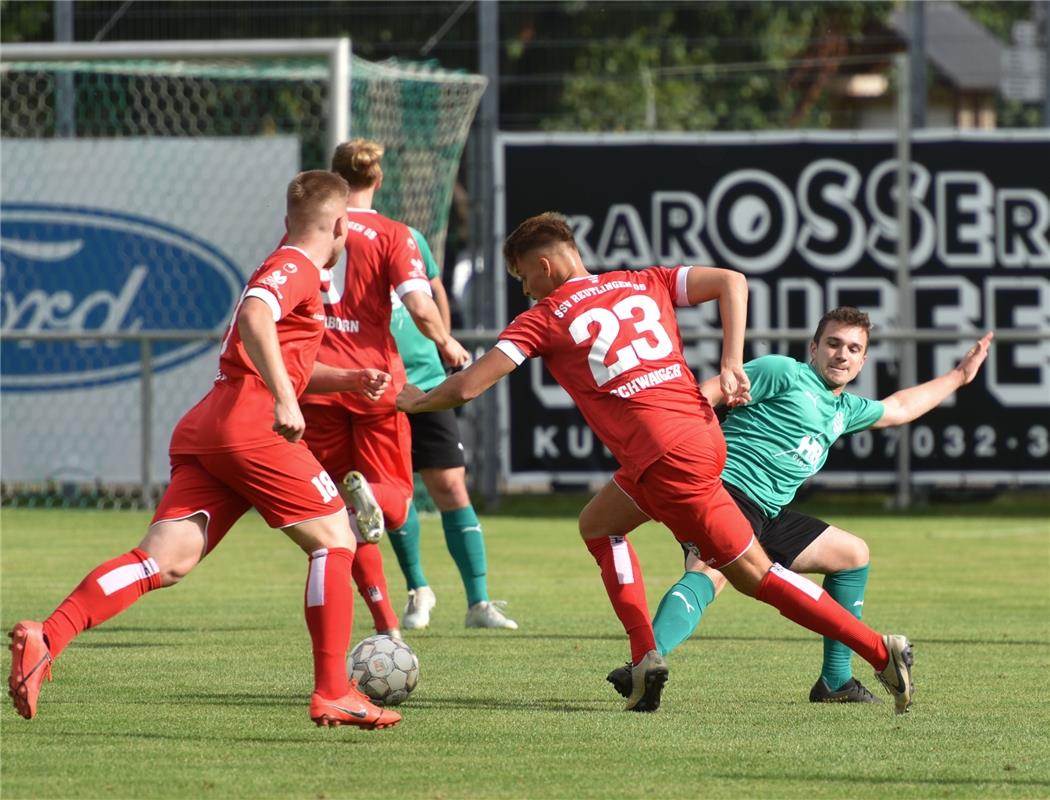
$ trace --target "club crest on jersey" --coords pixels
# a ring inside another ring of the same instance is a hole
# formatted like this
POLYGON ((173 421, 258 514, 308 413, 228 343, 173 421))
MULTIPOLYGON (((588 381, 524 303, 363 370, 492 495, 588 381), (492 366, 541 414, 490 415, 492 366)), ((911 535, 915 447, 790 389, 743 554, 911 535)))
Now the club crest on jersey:
MULTIPOLYGON (((76 334, 218 329, 225 323, 244 283, 237 266, 209 243, 179 229, 145 217, 84 206, 3 203, 0 209, 0 328, 5 333, 55 331, 76 334)), ((12 337, 0 345, 3 392, 46 391, 92 386, 138 378, 142 372, 139 342, 101 339, 89 341, 20 341, 12 337)), ((153 370, 165 371, 200 356, 214 346, 210 341, 153 341, 153 370)))
POLYGON ((406 242, 407 245, 410 250, 416 250, 417 246, 413 236, 409 235, 406 242))
POLYGON ((283 266, 283 270, 290 274, 295 274, 298 270, 298 266, 293 263, 288 263, 283 266))
POLYGON ((841 435, 844 429, 844 416, 842 412, 838 410, 833 419, 833 432, 837 435, 841 435))

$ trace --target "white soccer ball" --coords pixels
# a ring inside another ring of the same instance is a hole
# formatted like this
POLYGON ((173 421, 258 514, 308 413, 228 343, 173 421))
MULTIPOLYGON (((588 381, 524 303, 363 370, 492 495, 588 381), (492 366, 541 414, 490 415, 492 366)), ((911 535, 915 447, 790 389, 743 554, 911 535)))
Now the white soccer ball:
POLYGON ((402 703, 417 686, 419 674, 419 664, 416 653, 402 640, 384 634, 370 636, 356 645, 348 655, 348 670, 358 682, 358 688, 378 705, 393 706, 402 703))

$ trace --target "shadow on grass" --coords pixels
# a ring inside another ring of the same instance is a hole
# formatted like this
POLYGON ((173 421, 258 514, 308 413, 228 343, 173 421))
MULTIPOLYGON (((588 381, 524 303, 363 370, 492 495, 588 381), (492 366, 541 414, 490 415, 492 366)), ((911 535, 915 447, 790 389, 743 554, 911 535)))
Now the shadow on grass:
POLYGON ((461 709, 481 712, 486 711, 504 712, 509 711, 525 712, 572 713, 592 713, 597 712, 622 713, 622 701, 597 700, 582 702, 578 700, 568 701, 561 698, 530 698, 526 700, 516 700, 505 698, 482 697, 476 698, 448 697, 430 697, 418 698, 412 697, 408 713, 416 709, 461 709))
MULTIPOLYGON (((620 634, 596 634, 588 635, 568 633, 524 633, 518 632, 499 634, 500 639, 490 636, 479 636, 477 632, 449 633, 426 631, 413 631, 409 645, 417 636, 421 642, 430 639, 466 640, 476 641, 480 638, 489 638, 494 642, 500 641, 504 636, 508 639, 587 641, 608 641, 627 642, 626 636, 620 634)), ((912 640, 916 645, 942 645, 1013 646, 1050 646, 1050 639, 1039 640, 1002 638, 998 639, 952 639, 923 637, 912 640)), ((758 636, 706 635, 702 633, 689 641, 765 643, 812 644, 817 634, 802 634, 795 636, 758 636)))
MULTIPOLYGON (((109 729, 105 731, 76 731, 34 730, 26 731, 23 735, 43 738, 76 739, 82 744, 93 737, 101 739, 152 740, 179 742, 203 742, 232 743, 236 742, 266 744, 289 744, 317 747, 317 737, 310 734, 313 729, 312 723, 304 724, 304 731, 302 737, 272 736, 204 735, 197 733, 120 732, 109 729)), ((347 745, 367 745, 370 739, 346 740, 347 745)), ((345 730, 353 732, 357 730, 347 726, 345 730)))
POLYGON ((271 627, 259 625, 227 626, 215 625, 203 625, 195 627, 179 627, 160 625, 147 627, 141 626, 109 625, 93 629, 90 635, 95 636, 107 634, 142 633, 162 634, 173 633, 192 633, 196 634, 207 633, 253 632, 273 630, 271 627))

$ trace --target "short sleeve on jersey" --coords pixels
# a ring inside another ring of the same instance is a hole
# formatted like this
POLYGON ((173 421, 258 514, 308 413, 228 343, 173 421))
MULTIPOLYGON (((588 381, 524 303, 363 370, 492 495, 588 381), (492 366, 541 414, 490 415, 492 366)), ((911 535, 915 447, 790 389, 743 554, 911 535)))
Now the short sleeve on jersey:
POLYGON ((847 434, 867 429, 877 422, 883 416, 884 407, 881 401, 874 400, 843 392, 843 398, 846 402, 849 413, 847 423, 843 433, 847 434))
POLYGON ((248 286, 245 295, 260 298, 269 304, 275 323, 313 294, 319 293, 320 279, 318 271, 311 265, 302 265, 290 260, 283 263, 279 261, 274 263, 274 269, 256 274, 248 286))
POLYGON ((549 340, 548 321, 545 305, 537 305, 517 316, 504 330, 500 335, 497 347, 519 365, 526 359, 542 354, 549 340))
POLYGON ((395 287, 395 292, 400 299, 409 293, 415 291, 422 291, 429 296, 433 296, 432 288, 428 280, 420 278, 412 278, 403 282, 395 287))
POLYGON ((675 292, 673 298, 676 306, 682 307, 691 305, 688 299, 687 281, 689 272, 692 267, 684 266, 676 269, 675 292))
POLYGON ((280 304, 275 296, 271 291, 258 287, 251 287, 245 293, 245 298, 251 297, 255 297, 264 301, 270 308, 274 322, 277 322, 281 317, 281 309, 280 304))
POLYGON ((418 248, 421 257, 425 266, 426 276, 429 280, 439 277, 440 273, 440 269, 425 238, 421 232, 414 228, 410 227, 409 229, 418 248))
POLYGON ((748 362, 744 365, 744 369, 750 381, 751 402, 756 403, 785 391, 791 384, 797 372, 799 362, 789 357, 777 355, 766 355, 748 362))
POLYGON ((501 351, 513 361, 519 367, 527 358, 526 354, 524 353, 512 342, 501 340, 496 343, 495 348, 501 351))
POLYGON ((389 280, 399 298, 403 298, 407 294, 414 291, 424 291, 428 296, 432 296, 431 286, 427 277, 426 266, 414 236, 408 227, 399 223, 394 223, 394 229, 389 240, 387 258, 389 280))

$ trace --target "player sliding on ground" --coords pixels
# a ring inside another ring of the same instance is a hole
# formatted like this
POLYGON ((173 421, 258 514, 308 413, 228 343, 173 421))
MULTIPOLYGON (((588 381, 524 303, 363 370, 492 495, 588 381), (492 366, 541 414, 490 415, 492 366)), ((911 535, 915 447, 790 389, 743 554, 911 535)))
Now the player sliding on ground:
POLYGON ((14 626, 9 691, 18 714, 28 719, 35 717, 41 683, 51 676, 52 664, 74 637, 124 611, 147 592, 176 584, 218 545, 235 522, 253 505, 272 528, 279 528, 309 556, 304 613, 313 648, 314 686, 308 713, 318 725, 384 728, 400 722, 400 714, 374 705, 348 680, 346 659, 352 626, 353 599, 350 579, 356 546, 346 510, 334 483, 302 441, 304 423, 297 399, 307 387, 319 391, 353 391, 377 398, 386 390, 391 376, 376 369, 335 369, 314 362, 324 329, 321 289, 344 247, 348 229, 345 210, 349 187, 341 177, 325 171, 302 172, 289 185, 287 195, 287 242, 267 258, 248 281, 221 347, 218 373, 211 391, 178 422, 171 439, 171 481, 139 546, 94 568, 43 623, 25 620, 14 626))
POLYGON ((594 432, 621 464, 612 481, 589 506, 593 526, 584 532, 585 542, 600 568, 609 598, 631 641, 632 687, 626 710, 656 711, 669 670, 656 647, 639 562, 628 540, 619 534, 619 503, 602 503, 611 492, 621 492, 648 516, 666 524, 680 541, 697 550, 703 560, 720 569, 737 589, 777 608, 781 614, 816 632, 842 641, 869 661, 896 699, 897 712, 906 711, 912 699, 911 645, 903 635, 882 636, 858 621, 813 582, 770 561, 720 480, 726 446, 713 410, 702 396, 683 356, 674 308, 717 299, 724 328, 720 388, 730 407, 749 401, 749 383, 742 362, 747 293, 746 278, 729 270, 699 267, 658 268, 591 275, 583 265, 570 228, 562 217, 547 213, 526 220, 508 238, 502 251, 509 271, 521 280, 524 293, 539 302, 510 322, 495 347, 473 365, 425 394, 410 385, 399 394, 398 407, 410 413, 456 407, 481 394, 528 358, 542 356, 551 374, 568 392, 594 432))
MULTIPOLYGON (((770 558, 794 571, 825 574, 823 589, 859 620, 862 614, 869 567, 869 549, 863 539, 823 521, 786 508, 803 482, 822 468, 836 439, 861 430, 902 425, 917 419, 973 380, 986 358, 993 334, 989 332, 968 351, 958 366, 936 379, 899 391, 877 402, 843 391, 860 372, 866 359, 871 325, 868 315, 852 307, 841 307, 824 314, 811 341, 809 364, 776 354, 760 357, 743 366, 750 381, 751 402, 731 409, 722 427, 728 451, 721 479, 770 558)), ((725 577, 687 551, 687 572, 665 593, 653 621, 657 649, 664 657, 694 632, 705 609, 725 585, 725 577)), ((809 695, 810 702, 881 702, 852 675, 850 648, 826 636, 820 674, 809 695)), ((610 491, 602 499, 610 508, 617 507, 618 533, 624 536, 648 518, 620 492, 610 491)), ((633 687, 628 666, 611 671, 607 678, 622 695, 630 697, 633 687)), ((699 387, 709 402, 715 407, 724 399, 717 379, 708 379, 699 387)), ((584 533, 608 523, 609 512, 592 522, 589 506, 582 511, 580 525, 584 533)))

